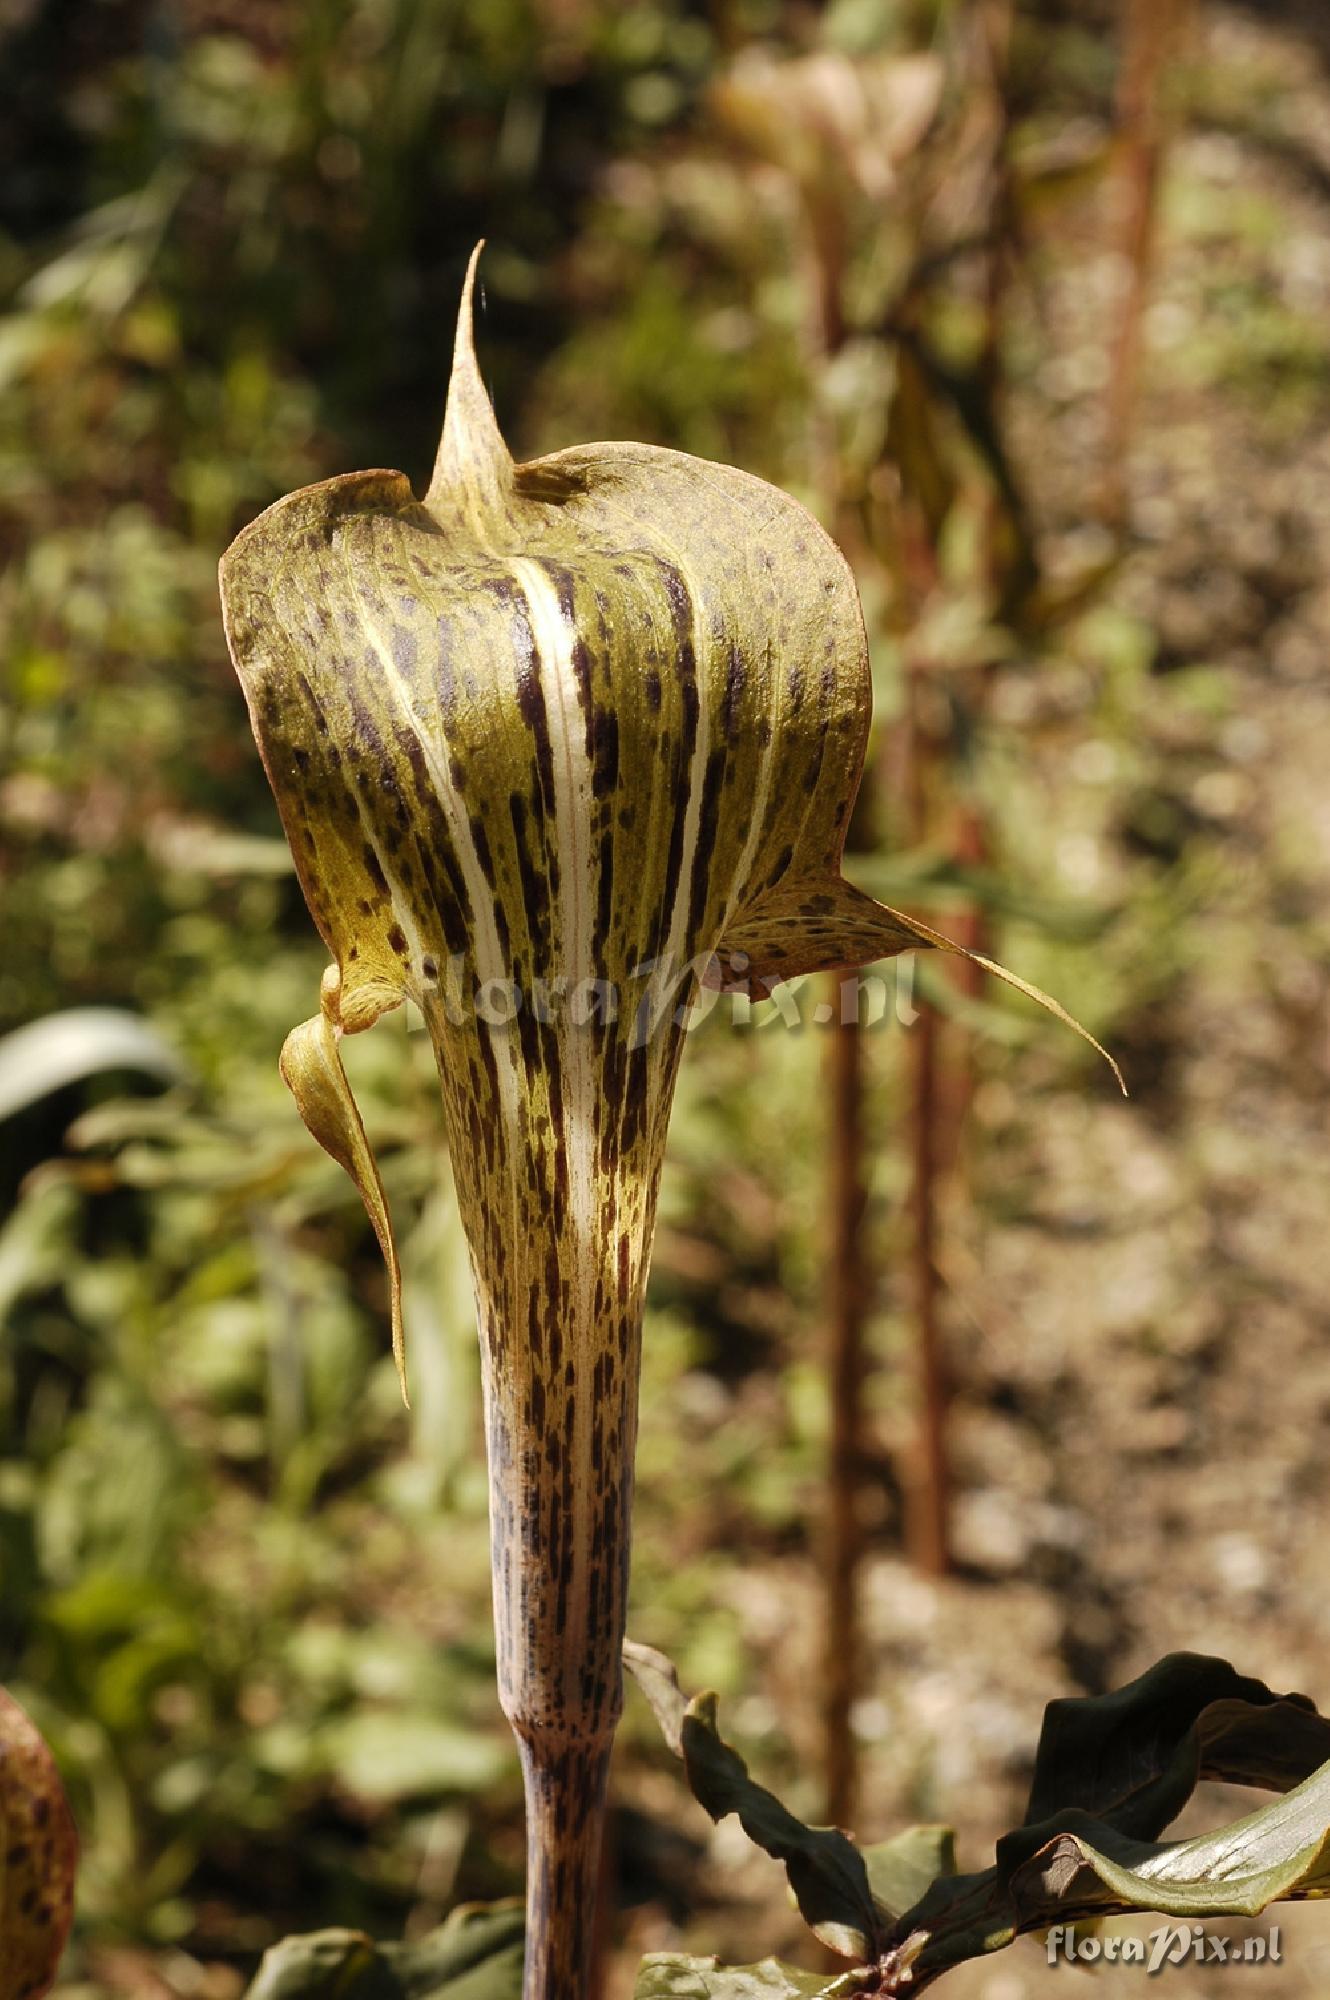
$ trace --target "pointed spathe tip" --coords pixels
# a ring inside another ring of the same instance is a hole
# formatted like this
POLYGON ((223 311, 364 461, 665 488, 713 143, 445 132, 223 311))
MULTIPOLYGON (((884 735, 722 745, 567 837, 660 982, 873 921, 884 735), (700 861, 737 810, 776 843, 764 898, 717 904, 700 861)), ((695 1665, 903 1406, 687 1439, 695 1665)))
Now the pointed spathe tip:
POLYGON ((479 262, 485 247, 485 239, 481 238, 476 243, 469 257, 464 278, 455 333, 453 366, 455 374, 460 368, 466 368, 479 377, 474 347, 474 295, 479 262))
POLYGON ((443 433, 426 501, 431 511, 452 514, 463 511, 477 522, 487 516, 506 516, 512 485, 513 462, 503 440, 480 373, 474 345, 474 297, 479 260, 486 243, 481 238, 470 255, 463 284, 454 339, 453 361, 443 433))

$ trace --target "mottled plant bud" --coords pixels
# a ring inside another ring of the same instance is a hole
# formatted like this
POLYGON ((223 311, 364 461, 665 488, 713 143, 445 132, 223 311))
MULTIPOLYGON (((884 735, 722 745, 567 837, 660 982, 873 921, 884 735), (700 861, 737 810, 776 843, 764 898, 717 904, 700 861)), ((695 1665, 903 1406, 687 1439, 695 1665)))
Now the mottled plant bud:
POLYGON ((53 1984, 72 1924, 78 1851, 77 1835, 51 1751, 31 1720, 7 1692, 0 1688, 0 2000, 38 2000, 53 1984))

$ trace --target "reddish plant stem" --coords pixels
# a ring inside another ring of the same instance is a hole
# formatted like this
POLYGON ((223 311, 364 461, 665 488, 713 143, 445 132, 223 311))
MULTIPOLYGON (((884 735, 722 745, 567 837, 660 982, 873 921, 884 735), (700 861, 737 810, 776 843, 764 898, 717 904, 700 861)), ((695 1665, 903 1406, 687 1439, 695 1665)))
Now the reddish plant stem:
POLYGON ((1126 457, 1139 384, 1143 318, 1150 285, 1158 209, 1158 194, 1167 136, 1165 75, 1183 40, 1190 0, 1126 0, 1122 63, 1117 106, 1118 199, 1117 246, 1127 272, 1127 285, 1112 351, 1106 401, 1106 466, 1103 502, 1104 517, 1115 527, 1124 524, 1127 509, 1126 457))
MULTIPOLYGON (((862 1400, 867 1364, 865 1351, 866 1277, 862 1227, 866 1204, 862 1036, 857 1007, 857 971, 831 974, 826 987, 832 1025, 828 1058, 828 1238, 825 1294, 830 1427, 823 1548, 827 1582, 821 1702, 826 1816, 834 1824, 848 1824, 854 1816, 859 1764, 851 1720, 861 1669, 859 1578, 863 1548, 860 1508, 864 1463, 862 1400), (843 998, 854 995, 854 1006, 847 1019, 843 998)), ((803 204, 808 368, 815 384, 846 338, 842 296, 846 255, 846 223, 836 202, 805 192, 803 204)), ((845 505, 835 427, 819 395, 814 396, 810 437, 810 459, 825 521, 846 545, 853 537, 853 522, 845 505)), ((851 824, 851 845, 864 844, 865 819, 873 809, 870 795, 862 793, 851 824)))
MULTIPOLYGON (((962 1022, 947 1023, 949 1049, 942 1089, 940 1156, 942 1172, 948 1176, 959 1174, 962 1135, 975 1088, 974 1035, 962 1022)), ((981 867, 988 857, 988 838, 983 811, 973 803, 964 803, 957 813, 951 849, 960 867, 981 867)), ((989 953, 988 927, 981 903, 972 899, 951 922, 950 936, 969 952, 989 953)), ((974 959, 957 958, 948 969, 958 989, 969 1000, 980 999, 985 975, 974 959)))
POLYGON ((950 1387, 942 1349, 937 1262, 937 1148, 939 1020, 933 1005, 923 1002, 911 1037, 912 1271, 919 1395, 917 1462, 911 1493, 908 1524, 912 1559, 921 1573, 942 1576, 950 1569, 950 1469, 947 1448, 947 1423, 950 1387))
POLYGON ((863 1040, 856 1012, 845 1020, 841 994, 857 994, 854 975, 832 974, 827 989, 834 1012, 827 1066, 831 1101, 829 1165, 830 1243, 827 1283, 831 1421, 827 1532, 827 1610, 823 1683, 823 1723, 827 1820, 836 1825, 850 1825, 855 1812, 858 1768, 851 1720, 862 1665, 857 1581, 863 1552, 860 1501, 863 1473, 862 1399, 866 1362, 864 1350, 865 1274, 863 1223, 867 1197, 864 1167, 863 1040))
MULTIPOLYGON (((917 1406, 914 1460, 906 1489, 906 1539, 913 1563, 924 1575, 941 1576, 949 1569, 951 1488, 947 1441, 949 1382, 942 1355, 937 1257, 939 1019, 931 1002, 921 997, 909 1041, 910 1225, 911 1300, 914 1316, 917 1406)), ((938 749, 931 711, 929 663, 916 657, 909 672, 909 732, 908 801, 912 838, 921 845, 930 833, 938 749)), ((919 550, 920 559, 927 565, 932 553, 919 550)))
MULTIPOLYGON (((914 1318, 914 1353, 917 1399, 915 1439, 906 1483, 906 1543, 912 1562, 924 1575, 941 1576, 949 1569, 951 1488, 947 1441, 949 1382, 942 1355, 937 1258, 938 1117, 939 1024, 934 1006, 921 995, 909 1039, 910 1251, 910 1300, 914 1318)), ((922 846, 932 834, 941 755, 933 663, 916 651, 907 666, 904 769, 905 817, 909 839, 922 846)), ((921 608, 938 585, 936 557, 922 508, 908 503, 901 508, 900 527, 904 570, 912 606, 921 608)))

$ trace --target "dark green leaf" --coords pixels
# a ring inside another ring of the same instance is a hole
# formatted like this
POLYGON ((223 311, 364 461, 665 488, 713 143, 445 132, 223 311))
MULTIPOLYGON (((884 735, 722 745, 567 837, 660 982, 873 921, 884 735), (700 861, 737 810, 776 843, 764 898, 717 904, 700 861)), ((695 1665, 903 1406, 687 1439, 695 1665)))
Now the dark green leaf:
POLYGON ((632 1646, 625 1659, 661 1719, 667 1739, 682 1757, 691 1791, 714 1821, 735 1813, 751 1841, 784 1865, 802 1916, 822 1942, 845 1957, 872 1958, 882 1934, 881 1916, 875 1905, 863 1856, 848 1836, 836 1829, 806 1827, 772 1793, 751 1779, 743 1759, 718 1734, 715 1694, 704 1694, 687 1703, 680 1715, 677 1681, 668 1660, 644 1647, 632 1646))
POLYGON ((994 1868, 973 1875, 938 1880, 900 1920, 883 1963, 886 1993, 921 1990, 952 1965, 1002 1947, 1023 1931, 1140 1909, 1187 1918, 1257 1914, 1273 1901, 1322 1894, 1330 1878, 1330 1725, 1302 1695, 1280 1696, 1216 1658, 1181 1653, 1169 1656, 1129 1685, 1103 1697, 1052 1702, 1047 1708, 1025 1824, 998 1843, 994 1868), (1261 1786, 1287 1795, 1219 1831, 1178 1843, 1155 1838, 1181 1810, 1202 1778, 1261 1786))
POLYGON ((998 1842, 994 1867, 958 1877, 948 1829, 918 1826, 862 1854, 843 1833, 807 1828, 749 1776, 743 1761, 718 1735, 712 1695, 686 1703, 667 1659, 635 1645, 625 1656, 685 1763, 691 1790, 714 1819, 734 1811, 754 1843, 784 1862, 804 1917, 826 1944, 864 1962, 838 1986, 810 1989, 779 1982, 801 1978, 768 1960, 758 1967, 717 1969, 713 1961, 665 1957, 645 1962, 635 2000, 700 1999, 858 1990, 866 1980, 879 1996, 921 1992, 955 1964, 998 1950, 1022 1933, 1132 1911, 1157 1911, 1184 1919, 1258 1914, 1273 1901, 1330 1893, 1330 1724, 1300 1695, 1281 1696, 1220 1660, 1188 1653, 1169 1656, 1127 1686, 1103 1697, 1052 1702, 1045 1713, 1026 1823, 998 1842), (1263 1786, 1286 1796, 1219 1831, 1176 1843, 1156 1839, 1204 1778, 1263 1786))
POLYGON ((883 1995, 920 1992, 955 1964, 1006 1946, 1018 1934, 1096 1917, 1148 1910, 1191 1920, 1222 1916, 1256 1916, 1274 1901, 1323 1896, 1330 1885, 1330 1768, 1329 1764, 1293 1792, 1240 1821, 1185 1842, 1137 1841, 1075 1810, 1033 1829, 1022 1829, 999 1842, 997 1866, 983 1873, 941 1882, 899 1924, 894 1942, 881 1961, 883 1995))
POLYGON ((1241 1675, 1223 1659, 1187 1653, 1170 1654, 1125 1687, 1100 1697, 1052 1701, 1046 1709, 1024 1824, 1030 1825, 1073 1807, 1095 1815, 1120 1831, 1143 1838, 1155 1837, 1175 1818, 1202 1778, 1285 1792, 1330 1759, 1330 1725, 1303 1695, 1276 1696, 1262 1681, 1241 1675))

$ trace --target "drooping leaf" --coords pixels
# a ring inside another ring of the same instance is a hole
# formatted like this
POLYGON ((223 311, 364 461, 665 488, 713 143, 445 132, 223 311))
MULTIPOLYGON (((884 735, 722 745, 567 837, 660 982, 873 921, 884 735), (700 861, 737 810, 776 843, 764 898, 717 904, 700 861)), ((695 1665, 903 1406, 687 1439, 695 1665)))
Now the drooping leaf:
POLYGON ((648 1702, 669 1748, 676 1757, 683 1758, 682 1730, 689 1701, 680 1689, 676 1667, 662 1652, 632 1640, 624 1640, 623 1659, 634 1681, 648 1702))
POLYGON ((442 1926, 415 1942, 376 1944, 363 1933, 345 1929, 332 1929, 286 1938, 267 1952, 245 2000, 519 2000, 522 1978, 523 1918, 516 1906, 468 1906, 454 1912, 442 1926))
POLYGON ((1132 1682, 1103 1696, 1052 1701, 1045 1712, 1025 1819, 1027 1826, 1070 1808, 1085 1810, 1127 1834, 1152 1838, 1172 1822, 1203 1778, 1285 1792, 1330 1759, 1330 1724, 1302 1694, 1276 1696, 1262 1681, 1240 1674, 1223 1659, 1179 1652, 1165 1657, 1132 1682))
MULTIPOLYGON (((921 1993, 953 1965, 1001 1949, 1022 1933, 1134 1911, 1156 1911, 1182 1918, 1258 1914, 1273 1901, 1330 1895, 1330 1725, 1302 1695, 1280 1696, 1216 1658, 1187 1654, 1170 1655, 1132 1683, 1106 1696, 1050 1702, 1039 1746, 1027 1822, 998 1842, 992 1868, 956 1875, 952 1834, 943 1827, 916 1827, 861 1853, 845 1835, 805 1827, 755 1781, 716 1732, 714 1696, 686 1702, 667 1659, 633 1645, 624 1655, 685 1766, 691 1790, 715 1818, 734 1811, 755 1844, 784 1861, 803 1914, 825 1943, 859 1961, 845 1988, 884 1996, 921 1993), (1157 1839, 1204 1777, 1282 1792, 1273 1803, 1217 1831, 1179 1842, 1157 1839)), ((724 1973, 706 1961, 674 1960, 681 1993, 728 1994, 724 1973)))
POLYGON ((751 1841, 784 1865, 802 1915, 821 1942, 846 1957, 871 1959, 886 1932, 882 1913, 875 1904, 863 1855, 845 1833, 833 1828, 811 1828, 796 1818, 774 1794, 751 1779, 743 1758, 719 1736, 715 1694, 702 1694, 679 1709, 677 1678, 665 1656, 635 1644, 624 1658, 660 1718, 668 1744, 682 1757, 690 1790, 714 1821, 735 1813, 751 1841))
POLYGON ((938 1880, 899 1920, 882 1961, 887 1993, 920 1991, 954 1964, 1002 1947, 1019 1934, 1058 1923, 1137 1910, 1191 1917, 1258 1914, 1273 1901, 1325 1893, 1330 1823, 1330 1723, 1301 1695, 1280 1696, 1216 1658, 1176 1653, 1123 1688, 1101 1697, 1054 1701, 1046 1712, 1025 1824, 999 1841, 992 1869, 938 1880), (1202 1778, 1258 1786, 1286 1796, 1219 1831, 1178 1843, 1156 1838, 1178 1814, 1202 1778))
POLYGON ((1328 1764, 1288 1795, 1219 1831, 1182 1842, 1132 1840, 1104 1821, 1074 1810, 1007 1836, 998 1845, 996 1866, 984 1872, 939 1882, 901 1922, 880 1963, 883 1995, 921 1992, 954 1965, 1001 1948, 1021 1934, 1094 1917, 1152 1911, 1192 1920, 1223 1916, 1256 1917, 1273 1902, 1323 1896, 1330 1890, 1330 1768, 1328 1764))
POLYGON ((34 1724, 6 1691, 0 1689, 0 2000, 37 2000, 53 1983, 72 1922, 78 1838, 51 1752, 34 1724))
POLYGON ((801 1912, 822 1943, 848 1957, 872 1957, 878 1939, 880 1917, 874 1902, 863 1857, 849 1837, 835 1828, 810 1828, 800 1821, 772 1793, 751 1779, 744 1761, 718 1734, 715 1695, 703 1694, 690 1703, 683 1719, 681 1737, 685 1767, 693 1794, 714 1820, 734 1812, 751 1840, 784 1865, 801 1912))

